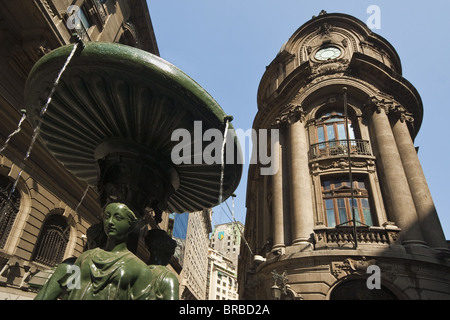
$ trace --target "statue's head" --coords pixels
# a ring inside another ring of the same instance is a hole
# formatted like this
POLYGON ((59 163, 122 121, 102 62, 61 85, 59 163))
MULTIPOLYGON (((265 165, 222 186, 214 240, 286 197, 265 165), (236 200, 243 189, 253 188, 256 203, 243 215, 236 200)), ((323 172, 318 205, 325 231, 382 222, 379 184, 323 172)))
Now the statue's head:
POLYGON ((172 239, 172 238, 166 231, 158 229, 152 229, 147 232, 145 238, 145 242, 150 253, 150 264, 167 265, 171 257, 174 253, 177 245, 176 241, 172 239))
POLYGON ((138 220, 136 216, 130 208, 126 205, 122 203, 114 202, 109 204, 105 207, 103 219, 103 224, 104 230, 106 234, 109 238, 121 239, 125 240, 127 235, 134 227, 138 220))
POLYGON ((102 222, 95 224, 88 228, 86 232, 87 240, 87 242, 85 250, 97 248, 102 248, 106 245, 107 239, 102 222))

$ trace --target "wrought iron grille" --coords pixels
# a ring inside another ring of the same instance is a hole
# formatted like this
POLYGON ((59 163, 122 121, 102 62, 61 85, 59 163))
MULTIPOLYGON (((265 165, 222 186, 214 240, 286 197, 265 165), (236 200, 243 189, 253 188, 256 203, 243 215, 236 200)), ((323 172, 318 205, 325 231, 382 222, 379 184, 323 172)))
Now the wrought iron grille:
MULTIPOLYGON (((310 159, 315 159, 327 157, 348 155, 347 140, 333 140, 314 144, 310 146, 310 159)), ((369 141, 356 139, 352 139, 354 140, 350 140, 350 155, 357 155, 372 156, 372 152, 369 141)))
POLYGON ((52 267, 60 263, 63 259, 68 240, 69 232, 66 219, 59 214, 52 214, 45 222, 37 241, 33 260, 39 263, 52 267))
POLYGON ((4 176, 0 176, 0 249, 4 248, 18 212, 20 204, 20 193, 16 190, 10 195, 13 182, 4 176))

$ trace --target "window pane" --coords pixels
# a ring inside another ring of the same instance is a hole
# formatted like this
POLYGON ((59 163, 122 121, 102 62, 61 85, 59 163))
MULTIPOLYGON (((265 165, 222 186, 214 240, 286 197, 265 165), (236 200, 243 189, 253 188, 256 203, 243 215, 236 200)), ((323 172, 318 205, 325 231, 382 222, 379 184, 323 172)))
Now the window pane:
POLYGON ((336 225, 336 223, 334 213, 334 209, 327 209, 327 226, 330 227, 335 227, 336 225))
POLYGON ((323 180, 322 186, 323 184, 323 189, 326 190, 330 190, 331 188, 331 181, 329 180, 325 180, 324 182, 323 180))
POLYGON ((354 130, 353 132, 353 128, 350 123, 349 125, 348 123, 348 130, 350 139, 355 139, 354 130))
POLYGON ((369 208, 364 208, 363 210, 365 222, 366 225, 373 226, 373 223, 371 213, 369 208))
POLYGON ((333 117, 334 118, 327 119, 326 121, 327 123, 338 122, 342 122, 342 119, 333 117))
POLYGON ((331 141, 336 140, 336 139, 334 131, 334 126, 332 125, 327 125, 327 131, 328 141, 331 141))
POLYGON ((81 9, 78 11, 80 20, 86 30, 89 29, 89 28, 91 25, 88 20, 83 10, 84 9, 81 9))
POLYGON ((370 225, 368 226, 373 226, 373 222, 371 212, 369 203, 368 199, 363 198, 362 200, 361 198, 361 205, 362 205, 365 222, 365 224, 370 225))
POLYGON ((326 213, 327 217, 327 226, 330 227, 335 227, 336 225, 335 217, 334 212, 334 204, 332 199, 329 199, 325 200, 326 213))
MULTIPOLYGON (((359 212, 358 203, 358 199, 353 199, 353 207, 350 207, 351 220, 352 218, 353 220, 353 211, 354 213, 357 227, 358 226, 362 224, 359 222, 363 222, 360 220, 362 220, 359 212)), ((351 202, 352 201, 348 202, 351 203, 351 202)))
POLYGON ((320 143, 325 141, 325 135, 323 126, 321 126, 317 128, 318 130, 318 142, 320 143))
POLYGON ((337 199, 338 205, 339 222, 340 224, 344 223, 348 221, 347 216, 347 214, 345 206, 345 198, 339 198, 341 199, 337 199))
POLYGON ((343 140, 347 139, 346 138, 345 125, 343 123, 339 123, 338 125, 337 123, 338 131, 338 139, 343 140))

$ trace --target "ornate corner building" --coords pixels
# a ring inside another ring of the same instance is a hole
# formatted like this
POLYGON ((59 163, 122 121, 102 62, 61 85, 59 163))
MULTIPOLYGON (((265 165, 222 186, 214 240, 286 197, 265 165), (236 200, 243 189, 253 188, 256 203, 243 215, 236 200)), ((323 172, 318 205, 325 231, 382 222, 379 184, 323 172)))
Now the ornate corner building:
POLYGON ((258 109, 253 126, 256 131, 278 129, 278 139, 269 142, 277 171, 271 175, 262 175, 262 164, 250 164, 247 191, 247 213, 245 233, 252 251, 242 245, 239 269, 239 294, 241 299, 273 299, 275 286, 283 290, 280 299, 450 299, 450 253, 414 144, 423 116, 423 107, 419 93, 402 75, 400 58, 390 43, 370 30, 363 22, 349 15, 322 13, 302 25, 283 46, 262 77, 257 95, 258 109), (367 283, 373 280, 381 285, 374 289, 367 283))

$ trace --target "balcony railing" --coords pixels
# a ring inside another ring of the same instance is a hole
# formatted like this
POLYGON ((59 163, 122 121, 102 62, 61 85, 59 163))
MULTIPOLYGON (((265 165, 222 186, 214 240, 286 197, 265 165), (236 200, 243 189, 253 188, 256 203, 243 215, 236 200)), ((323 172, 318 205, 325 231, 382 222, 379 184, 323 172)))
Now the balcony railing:
MULTIPOLYGON (((314 229, 315 241, 315 248, 319 250, 321 249, 340 248, 351 248, 354 244, 354 229, 350 226, 346 226, 342 227, 331 228, 325 227, 318 227, 314 229)), ((399 239, 400 229, 396 227, 369 227, 365 226, 356 228, 357 240, 358 245, 367 245, 374 246, 372 245, 390 246, 388 245, 398 244, 399 239)))
MULTIPOLYGON (((310 150, 310 159, 317 159, 327 157, 340 156, 347 155, 348 149, 347 145, 347 140, 333 140, 319 143, 311 145, 310 150)), ((372 156, 372 153, 369 141, 356 139, 352 139, 350 142, 350 155, 368 156, 372 156)))

